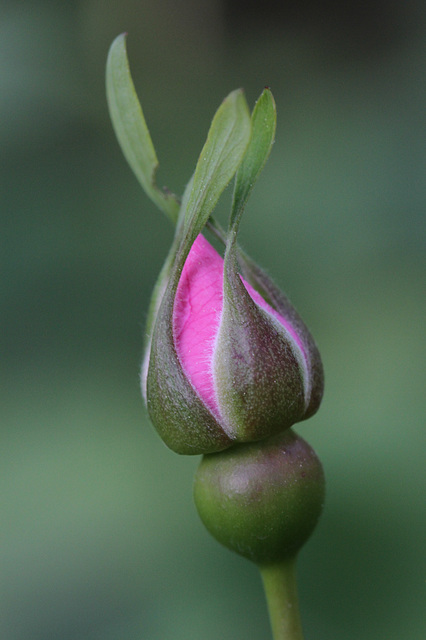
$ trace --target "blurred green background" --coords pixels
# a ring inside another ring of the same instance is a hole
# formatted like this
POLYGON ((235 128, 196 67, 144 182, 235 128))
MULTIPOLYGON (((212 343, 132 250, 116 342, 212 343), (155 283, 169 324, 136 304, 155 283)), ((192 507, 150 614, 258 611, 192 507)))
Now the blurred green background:
MULTIPOLYGON (((425 476, 424 453, 425 361, 425 141, 426 17, 422 1, 356 3, 327 0, 298 2, 218 0, 145 0, 3 1, 0 8, 0 141, 2 237, 1 356, 1 508, 0 637, 4 640, 102 640, 257 639, 271 637, 257 568, 220 547, 205 532, 192 504, 192 478, 198 459, 177 457, 164 446, 149 423, 140 395, 138 380, 144 322, 149 296, 173 234, 168 222, 145 197, 122 157, 109 122, 104 91, 104 66, 109 45, 115 36, 127 30, 131 68, 160 160, 159 182, 181 193, 193 169, 214 112, 228 91, 243 85, 251 105, 266 84, 272 88, 278 105, 278 130, 274 151, 253 195, 241 229, 241 242, 292 298, 319 343, 326 371, 326 393, 320 413, 297 429, 321 455, 328 481, 327 503, 319 528, 299 557, 300 598, 307 640, 396 640, 425 638, 425 476)), ((219 212, 224 220, 231 196, 228 189, 219 212)))

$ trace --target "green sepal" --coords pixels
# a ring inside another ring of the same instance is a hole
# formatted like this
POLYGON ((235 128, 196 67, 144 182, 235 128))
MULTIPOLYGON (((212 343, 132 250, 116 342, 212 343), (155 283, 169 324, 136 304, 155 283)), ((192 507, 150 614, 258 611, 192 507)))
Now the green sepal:
POLYGON ((276 104, 269 88, 265 88, 256 103, 251 117, 252 129, 251 140, 243 160, 236 174, 229 228, 236 231, 247 201, 256 182, 270 154, 275 139, 276 123, 276 104))
POLYGON ((193 176, 187 184, 182 200, 181 211, 178 217, 174 239, 164 264, 157 279, 151 298, 148 310, 145 329, 144 353, 141 371, 141 387, 143 396, 146 402, 147 398, 146 391, 146 382, 151 348, 152 334, 157 314, 161 304, 162 299, 164 295, 176 257, 177 251, 181 243, 183 231, 184 212, 188 204, 188 200, 192 190, 193 180, 193 176))
POLYGON ((251 129, 250 117, 244 96, 241 91, 234 91, 224 101, 214 117, 206 142, 200 155, 192 181, 179 214, 173 256, 164 279, 167 283, 158 308, 153 326, 147 377, 147 405, 151 420, 165 443, 176 452, 183 454, 209 453, 222 450, 233 443, 218 421, 204 404, 192 386, 183 370, 175 347, 173 331, 173 315, 176 293, 184 264, 194 241, 205 225, 222 192, 234 175, 243 157, 250 139, 251 129))
POLYGON ((220 411, 228 427, 228 432, 236 441, 243 442, 259 440, 291 426, 302 418, 305 409, 304 384, 301 364, 291 337, 277 321, 255 304, 247 292, 241 291, 244 286, 237 278, 228 277, 224 289, 224 303, 220 327, 215 351, 214 374, 220 411))
POLYGON ((111 120, 119 143, 125 157, 145 192, 160 209, 175 223, 178 215, 180 205, 179 200, 175 195, 167 190, 162 190, 157 187, 155 179, 159 164, 156 154, 135 89, 130 72, 126 49, 126 34, 121 34, 113 41, 108 54, 106 70, 106 82, 107 98, 111 120))
POLYGON ((305 356, 305 374, 308 379, 305 383, 305 410, 303 416, 299 420, 307 419, 316 413, 322 400, 324 389, 324 371, 320 353, 312 335, 301 317, 289 299, 275 284, 271 279, 249 256, 239 249, 237 258, 241 275, 264 299, 267 303, 289 322, 303 345, 305 356))
MULTIPOLYGON (((154 289, 148 314, 146 350, 142 370, 142 389, 151 419, 159 434, 167 446, 178 453, 187 455, 219 451, 230 446, 231 442, 214 417, 201 401, 186 377, 175 349, 173 333, 173 317, 174 301, 178 282, 177 253, 183 238, 183 225, 178 223, 174 240, 154 289)), ((185 209, 193 183, 191 178, 184 195, 179 220, 183 222, 185 209)))
POLYGON ((299 419, 304 410, 304 383, 299 358, 292 339, 281 325, 253 301, 242 282, 237 270, 237 250, 236 237, 242 213, 251 190, 269 155, 274 138, 276 113, 272 95, 269 90, 265 90, 256 104, 252 116, 252 135, 249 147, 237 174, 224 262, 224 295, 221 322, 214 356, 214 376, 220 410, 231 436, 240 442, 260 440, 291 426, 299 419))
POLYGON ((185 251, 189 250, 198 235, 204 228, 222 193, 236 172, 244 157, 251 137, 251 124, 249 111, 243 91, 239 89, 230 93, 224 100, 214 116, 205 144, 201 152, 193 177, 192 189, 188 200, 188 204, 184 211, 184 236, 185 251))
POLYGON ((144 352, 141 370, 141 387, 143 398, 147 403, 147 376, 151 350, 152 339, 152 335, 156 319, 164 294, 166 290, 173 264, 175 259, 176 247, 176 239, 172 245, 155 284, 148 309, 145 329, 144 344, 143 350, 144 352))

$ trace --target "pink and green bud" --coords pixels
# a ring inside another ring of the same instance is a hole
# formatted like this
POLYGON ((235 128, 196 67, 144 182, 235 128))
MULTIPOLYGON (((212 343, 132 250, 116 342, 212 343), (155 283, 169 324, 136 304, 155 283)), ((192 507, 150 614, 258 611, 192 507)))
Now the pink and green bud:
POLYGON ((183 268, 176 290, 168 287, 154 321, 153 336, 145 358, 143 376, 143 388, 151 418, 167 445, 181 453, 207 453, 223 449, 236 443, 257 441, 279 432, 315 413, 321 400, 323 381, 321 362, 315 345, 308 331, 286 298, 281 294, 279 299, 274 286, 263 276, 263 286, 269 289, 275 305, 268 303, 253 286, 236 274, 232 283, 226 278, 223 259, 203 236, 199 235, 192 246, 183 268))
MULTIPOLYGON (((240 218, 250 189, 244 190, 245 183, 252 184, 263 165, 273 139, 274 127, 269 127, 268 140, 259 154, 259 113, 275 112, 272 98, 268 90, 262 96, 253 115, 250 144, 242 145, 243 153, 233 163, 237 171, 233 208, 224 259, 201 234, 208 215, 197 213, 185 232, 185 223, 181 224, 182 233, 179 239, 179 224, 174 246, 157 285, 151 311, 148 345, 143 367, 142 386, 151 419, 167 445, 178 453, 195 454, 219 451, 238 443, 258 441, 280 432, 315 413, 321 400, 323 383, 322 366, 316 346, 305 326, 287 299, 257 266, 239 252, 236 239, 240 218), (255 164, 252 157, 256 152, 261 159, 255 164)), ((196 172, 205 165, 206 147, 200 157, 185 207, 198 200, 197 185, 206 185, 196 172)), ((229 157, 228 140, 221 153, 229 157)), ((243 99, 242 94, 236 93, 230 100, 243 99)))

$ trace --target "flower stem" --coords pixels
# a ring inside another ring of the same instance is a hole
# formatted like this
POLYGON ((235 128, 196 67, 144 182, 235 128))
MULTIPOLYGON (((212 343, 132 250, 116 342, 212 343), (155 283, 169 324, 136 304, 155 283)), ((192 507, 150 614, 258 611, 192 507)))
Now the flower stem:
POLYGON ((283 562, 259 566, 263 582, 267 602, 274 640, 303 640, 303 636, 298 601, 296 578, 296 558, 292 558, 283 562))

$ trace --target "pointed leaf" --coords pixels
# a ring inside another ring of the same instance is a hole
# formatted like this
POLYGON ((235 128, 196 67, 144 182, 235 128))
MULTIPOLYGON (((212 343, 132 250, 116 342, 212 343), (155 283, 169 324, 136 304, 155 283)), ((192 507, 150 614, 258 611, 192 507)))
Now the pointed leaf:
POLYGON ((130 72, 126 49, 125 33, 115 39, 110 48, 107 61, 106 76, 107 97, 110 115, 116 135, 122 150, 129 164, 146 193, 163 212, 170 218, 172 222, 176 222, 179 209, 179 202, 174 194, 161 190, 156 186, 155 177, 159 165, 155 151, 134 86, 130 72))
POLYGON ((270 89, 266 88, 262 93, 255 105, 251 118, 252 126, 252 133, 250 142, 243 160, 239 167, 236 175, 230 224, 231 228, 239 224, 240 218, 252 189, 269 156, 275 138, 276 122, 276 109, 275 102, 270 89))
POLYGON ((217 111, 212 122, 206 142, 200 155, 194 175, 194 180, 191 193, 185 215, 185 230, 189 231, 188 239, 191 244, 204 227, 221 194, 234 175, 242 160, 250 139, 251 131, 250 116, 244 94, 240 89, 229 94, 217 111))

